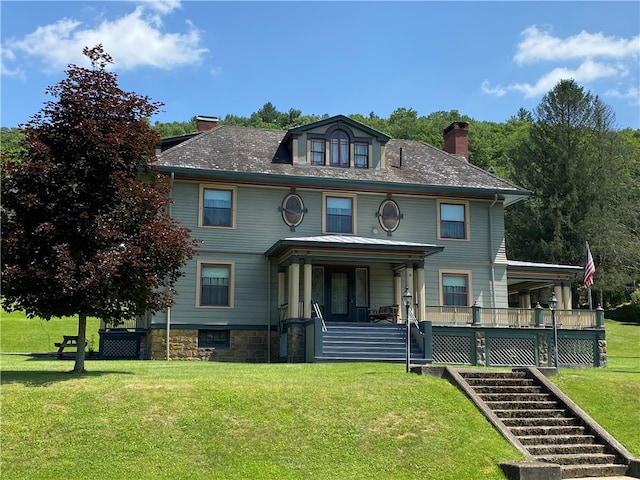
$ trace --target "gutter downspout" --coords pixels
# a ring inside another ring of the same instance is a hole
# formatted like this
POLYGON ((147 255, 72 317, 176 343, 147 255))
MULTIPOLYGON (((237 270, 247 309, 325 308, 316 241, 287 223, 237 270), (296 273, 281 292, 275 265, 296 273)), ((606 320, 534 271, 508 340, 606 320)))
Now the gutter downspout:
MULTIPOLYGON (((166 360, 170 360, 170 333, 171 311, 171 307, 167 307, 166 330, 166 337, 165 341, 166 345, 166 360)), ((175 176, 175 172, 171 172, 170 183, 170 198, 173 199, 173 188, 175 176)), ((168 212, 169 216, 172 216, 172 202, 170 202, 168 206, 168 212)))
POLYGON ((492 210, 493 206, 497 203, 498 199, 498 195, 494 193, 494 201, 490 206, 488 210, 489 232, 489 238, 490 242, 489 247, 489 255, 491 275, 492 301, 492 307, 495 311, 497 301, 496 299, 495 276, 495 257, 493 253, 493 244, 494 240, 493 233, 492 210))
POLYGON ((271 311, 270 307, 271 303, 271 286, 270 282, 271 270, 271 261, 267 258, 267 319, 268 324, 267 327, 267 363, 270 363, 271 355, 271 311))

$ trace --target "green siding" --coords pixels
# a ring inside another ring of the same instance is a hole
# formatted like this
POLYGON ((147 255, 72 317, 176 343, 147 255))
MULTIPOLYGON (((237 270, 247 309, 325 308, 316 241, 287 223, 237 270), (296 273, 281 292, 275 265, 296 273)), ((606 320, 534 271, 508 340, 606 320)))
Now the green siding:
MULTIPOLYGON (((238 185, 236 192, 236 224, 234 229, 198 227, 199 182, 175 181, 173 187, 174 203, 171 207, 171 213, 181 224, 191 229, 193 237, 202 241, 199 254, 184 269, 185 274, 176 286, 179 293, 172 311, 172 324, 265 325, 270 313, 272 324, 277 324, 277 268, 269 265, 263 253, 279 239, 290 237, 315 236, 322 234, 322 191, 297 188, 307 210, 303 221, 293 233, 284 222, 278 209, 290 188, 238 185), (234 278, 234 308, 195 308, 196 265, 196 261, 232 261, 235 265, 234 278), (271 285, 270 299, 267 285, 271 285)), ((393 195, 403 216, 399 227, 390 238, 381 228, 375 215, 382 201, 387 198, 386 194, 357 193, 357 235, 365 237, 388 238, 393 240, 436 244, 444 247, 444 251, 427 258, 425 263, 426 305, 439 305, 439 270, 470 270, 472 277, 472 298, 484 307, 494 307, 491 286, 491 262, 495 262, 496 307, 507 307, 506 264, 504 241, 503 206, 498 202, 490 209, 491 201, 470 201, 470 241, 437 240, 437 199, 432 197, 393 195), (493 243, 489 249, 489 212, 492 216, 493 243)), ((370 269, 370 306, 393 304, 393 274, 389 263, 366 264, 370 269)), ((156 316, 156 322, 165 323, 165 312, 156 316)))

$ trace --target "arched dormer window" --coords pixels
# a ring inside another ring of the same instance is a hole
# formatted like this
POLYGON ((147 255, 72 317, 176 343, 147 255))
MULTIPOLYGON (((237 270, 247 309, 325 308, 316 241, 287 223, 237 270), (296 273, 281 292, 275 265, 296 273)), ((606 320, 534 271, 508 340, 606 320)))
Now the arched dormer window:
POLYGON ((330 166, 346 167, 350 167, 349 154, 349 138, 344 130, 336 130, 331 134, 330 141, 330 166))

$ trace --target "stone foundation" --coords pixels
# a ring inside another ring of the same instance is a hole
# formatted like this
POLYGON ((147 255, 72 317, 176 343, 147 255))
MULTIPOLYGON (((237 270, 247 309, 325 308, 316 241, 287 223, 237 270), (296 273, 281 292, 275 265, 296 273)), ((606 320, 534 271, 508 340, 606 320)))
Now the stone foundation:
MULTIPOLYGON (((268 350, 267 342, 268 334, 267 330, 252 330, 246 329, 236 330, 230 329, 229 348, 198 348, 198 329, 187 329, 173 328, 170 332, 169 345, 170 359, 178 360, 220 361, 254 363, 267 362, 268 350)), ((150 359, 161 360, 166 359, 166 329, 151 329, 150 334, 150 359)), ((271 331, 271 362, 279 361, 278 354, 278 336, 277 331, 271 331)))
POLYGON ((305 323, 301 321, 297 322, 293 321, 287 324, 287 363, 301 363, 305 362, 305 350, 306 338, 305 323))

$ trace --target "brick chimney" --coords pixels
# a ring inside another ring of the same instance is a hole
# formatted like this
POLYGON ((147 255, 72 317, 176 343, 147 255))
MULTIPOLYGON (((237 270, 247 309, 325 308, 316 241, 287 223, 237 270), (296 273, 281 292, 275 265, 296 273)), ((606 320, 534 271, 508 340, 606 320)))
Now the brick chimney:
POLYGON ((444 142, 444 149, 447 153, 461 155, 468 160, 468 140, 469 122, 454 122, 443 130, 444 142))
POLYGON ((210 130, 214 128, 218 125, 219 118, 211 116, 202 116, 200 115, 196 117, 197 132, 202 132, 210 130))

